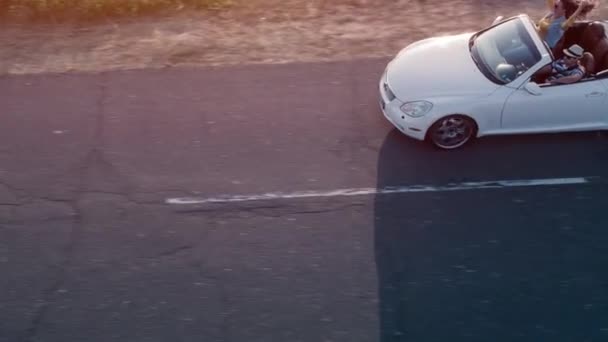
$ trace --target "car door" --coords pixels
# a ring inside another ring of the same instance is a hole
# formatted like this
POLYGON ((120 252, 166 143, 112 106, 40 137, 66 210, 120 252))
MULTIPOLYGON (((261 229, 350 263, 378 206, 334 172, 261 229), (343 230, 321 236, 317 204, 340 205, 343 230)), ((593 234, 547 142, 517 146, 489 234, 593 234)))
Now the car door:
POLYGON ((534 94, 526 89, 525 85, 514 91, 506 100, 502 115, 501 125, 503 130, 524 131, 547 131, 595 129, 605 125, 606 117, 605 103, 608 90, 602 80, 584 80, 576 83, 559 85, 543 85, 536 89, 538 93, 534 94))

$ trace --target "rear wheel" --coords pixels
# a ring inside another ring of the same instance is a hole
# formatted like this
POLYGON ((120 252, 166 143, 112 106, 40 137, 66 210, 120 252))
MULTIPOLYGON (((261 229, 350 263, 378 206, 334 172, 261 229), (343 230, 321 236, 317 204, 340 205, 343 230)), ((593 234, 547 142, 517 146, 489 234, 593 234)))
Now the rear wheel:
POLYGON ((476 133, 477 128, 475 122, 469 117, 462 115, 450 115, 439 120, 432 125, 429 130, 428 135, 429 140, 436 146, 442 149, 455 149, 464 145, 473 138, 476 133))

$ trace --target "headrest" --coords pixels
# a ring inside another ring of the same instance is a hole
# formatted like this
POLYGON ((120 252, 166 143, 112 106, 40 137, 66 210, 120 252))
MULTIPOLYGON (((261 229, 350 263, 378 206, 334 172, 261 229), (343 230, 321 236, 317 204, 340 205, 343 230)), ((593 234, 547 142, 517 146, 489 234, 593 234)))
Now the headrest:
POLYGON ((603 23, 599 22, 593 22, 588 24, 588 26, 584 33, 585 35, 589 35, 593 37, 594 40, 600 40, 598 39, 606 38, 606 28, 603 23))

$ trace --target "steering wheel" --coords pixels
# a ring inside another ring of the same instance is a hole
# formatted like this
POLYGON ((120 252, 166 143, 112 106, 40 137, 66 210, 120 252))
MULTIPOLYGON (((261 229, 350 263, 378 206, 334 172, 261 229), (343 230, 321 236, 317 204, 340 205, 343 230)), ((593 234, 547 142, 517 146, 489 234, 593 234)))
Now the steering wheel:
POLYGON ((517 70, 517 74, 518 76, 522 74, 528 70, 529 69, 525 64, 524 62, 519 63, 521 64, 516 64, 515 66, 517 70))

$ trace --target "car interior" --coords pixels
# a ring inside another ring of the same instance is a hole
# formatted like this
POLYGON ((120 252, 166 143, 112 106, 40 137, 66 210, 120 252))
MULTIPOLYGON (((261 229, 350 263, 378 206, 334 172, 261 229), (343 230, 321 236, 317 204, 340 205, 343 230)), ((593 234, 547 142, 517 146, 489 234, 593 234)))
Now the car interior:
MULTIPOLYGON (((581 60, 581 64, 585 67, 586 73, 583 79, 578 82, 581 82, 608 77, 608 21, 578 21, 566 31, 564 35, 552 51, 554 59, 560 59, 563 55, 563 49, 573 44, 578 44, 585 50, 586 54, 581 60)), ((549 75, 545 73, 537 73, 532 80, 544 86, 544 81, 549 75)))

